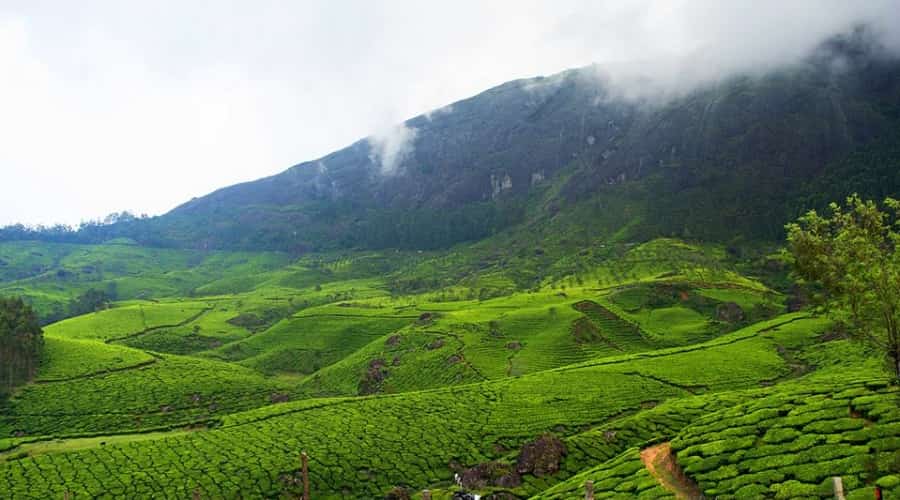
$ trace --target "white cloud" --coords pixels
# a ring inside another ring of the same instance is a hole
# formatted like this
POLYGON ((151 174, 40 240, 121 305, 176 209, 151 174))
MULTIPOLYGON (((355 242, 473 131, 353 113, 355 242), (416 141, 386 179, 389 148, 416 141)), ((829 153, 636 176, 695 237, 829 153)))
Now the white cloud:
POLYGON ((401 124, 383 130, 367 138, 371 148, 370 159, 373 163, 379 166, 379 172, 383 175, 392 175, 398 172, 398 167, 414 150, 414 143, 417 133, 417 129, 401 124))
POLYGON ((0 8, 0 223, 73 222, 125 209, 156 214, 219 187, 276 173, 291 165, 313 159, 368 135, 385 138, 377 157, 393 171, 415 132, 392 129, 384 125, 439 107, 511 79, 546 74, 596 62, 606 69, 608 79, 628 91, 649 81, 668 92, 732 72, 791 61, 828 34, 864 20, 876 24, 893 47, 900 47, 900 0, 792 0, 650 0, 616 1, 465 0, 449 3, 398 0, 379 2, 343 0, 315 2, 174 1, 134 2, 99 0, 48 3, 25 0, 6 0, 0 8))
POLYGON ((424 117, 430 121, 437 116, 449 114, 453 113, 454 109, 453 104, 448 104, 443 106, 429 110, 424 113, 424 117))

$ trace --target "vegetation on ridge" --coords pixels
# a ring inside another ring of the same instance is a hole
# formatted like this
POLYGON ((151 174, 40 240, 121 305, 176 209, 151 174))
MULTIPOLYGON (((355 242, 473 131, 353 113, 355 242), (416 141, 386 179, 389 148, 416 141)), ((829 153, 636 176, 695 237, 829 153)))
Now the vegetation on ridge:
POLYGON ((43 343, 42 332, 35 314, 31 307, 24 303, 21 298, 6 298, 0 297, 0 396, 4 395, 17 386, 31 379, 37 371, 41 356, 41 351, 43 343))
POLYGON ((821 286, 827 300, 839 317, 847 323, 847 329, 851 334, 873 345, 883 353, 896 378, 900 383, 900 253, 897 249, 900 244, 900 202, 888 197, 883 204, 889 212, 885 213, 872 201, 863 201, 857 194, 846 199, 846 208, 835 203, 829 206, 830 215, 823 217, 813 210, 788 227, 788 242, 796 271, 803 278, 821 286))

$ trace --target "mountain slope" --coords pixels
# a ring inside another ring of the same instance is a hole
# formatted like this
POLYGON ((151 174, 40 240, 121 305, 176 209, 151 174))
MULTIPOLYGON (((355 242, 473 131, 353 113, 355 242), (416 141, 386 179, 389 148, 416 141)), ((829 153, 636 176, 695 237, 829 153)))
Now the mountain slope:
POLYGON ((645 90, 639 82, 625 89, 597 65, 571 70, 551 76, 513 81, 410 120, 381 135, 366 138, 322 158, 297 165, 277 175, 229 187, 190 201, 161 216, 148 219, 122 218, 110 225, 90 225, 73 234, 55 229, 36 233, 17 226, 0 230, 0 240, 36 238, 99 243, 115 237, 128 237, 146 245, 212 249, 268 249, 298 252, 343 248, 436 249, 483 238, 525 222, 546 224, 573 217, 578 221, 604 219, 594 230, 601 237, 625 228, 631 240, 662 236, 684 236, 722 241, 734 237, 780 239, 783 222, 807 206, 797 200, 820 202, 843 196, 850 187, 875 196, 897 191, 900 181, 894 174, 900 160, 900 62, 882 48, 866 28, 828 39, 803 61, 759 75, 739 75, 701 86, 686 94, 632 98, 645 90), (865 172, 863 182, 835 185, 827 179, 855 177, 856 172, 865 172))
POLYGON ((802 63, 758 76, 737 76, 668 100, 621 98, 600 67, 591 66, 548 77, 513 81, 437 111, 409 120, 386 137, 371 137, 315 161, 303 163, 273 177, 226 188, 183 205, 152 223, 162 240, 216 247, 328 248, 333 246, 435 248, 483 237, 529 218, 548 218, 578 202, 593 201, 594 212, 618 208, 607 200, 625 194, 629 205, 645 215, 636 233, 643 237, 685 233, 719 240, 740 234, 750 237, 780 238, 782 222, 796 210, 791 198, 808 182, 825 174, 830 166, 871 145, 895 145, 900 139, 900 63, 880 52, 863 31, 830 40, 802 63), (185 241, 188 234, 202 235, 191 242, 185 241))

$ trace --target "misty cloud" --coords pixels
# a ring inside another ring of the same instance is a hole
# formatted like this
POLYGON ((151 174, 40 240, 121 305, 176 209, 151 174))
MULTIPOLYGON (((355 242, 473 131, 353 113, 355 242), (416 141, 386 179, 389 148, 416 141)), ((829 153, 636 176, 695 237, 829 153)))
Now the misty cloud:
POLYGON ((389 128, 367 138, 371 149, 369 157, 372 162, 379 166, 379 172, 383 175, 392 175, 398 172, 398 167, 414 150, 414 142, 417 135, 417 129, 401 124, 389 128))
MULTIPOLYGON (((865 26, 866 34, 892 54, 900 56, 900 3, 889 0, 876 0, 860 2, 840 2, 796 0, 788 2, 763 0, 755 2, 716 2, 695 1, 671 2, 654 12, 649 10, 636 17, 634 29, 625 30, 627 43, 622 49, 627 56, 603 62, 597 59, 593 67, 597 80, 608 92, 607 98, 660 100, 683 95, 701 86, 712 84, 737 75, 754 77, 808 59, 824 40, 839 34, 849 34, 861 26, 865 26), (643 54, 634 49, 643 46, 643 54)), ((569 35, 559 34, 573 43, 589 46, 615 42, 601 34, 579 35, 587 32, 582 25, 594 18, 588 15, 563 25, 569 35)))
POLYGON ((448 104, 431 110, 426 111, 423 116, 430 121, 437 116, 449 114, 453 112, 454 108, 452 104, 448 104))

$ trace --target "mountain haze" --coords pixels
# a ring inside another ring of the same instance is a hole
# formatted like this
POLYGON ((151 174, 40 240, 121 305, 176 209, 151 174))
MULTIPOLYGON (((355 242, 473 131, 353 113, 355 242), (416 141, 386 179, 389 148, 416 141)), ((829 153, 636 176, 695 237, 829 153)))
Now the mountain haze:
POLYGON ((733 237, 781 239, 783 222, 810 203, 846 195, 843 189, 806 194, 806 185, 835 171, 882 169, 879 181, 853 187, 865 194, 899 185, 889 172, 896 167, 900 108, 900 64, 862 27, 849 34, 830 38, 801 62, 765 73, 733 76, 678 94, 642 93, 640 80, 627 90, 600 66, 589 66, 549 76, 513 81, 407 121, 384 134, 369 137, 319 159, 298 164, 275 176, 232 186, 192 200, 159 217, 88 228, 75 237, 79 241, 97 242, 122 235, 150 245, 201 248, 307 251, 334 248, 383 248, 434 249, 487 236, 526 221, 545 223, 554 218, 571 216, 579 205, 578 217, 609 217, 610 213, 629 213, 596 230, 610 235, 628 223, 629 236, 639 239, 675 235, 725 241, 733 237))

